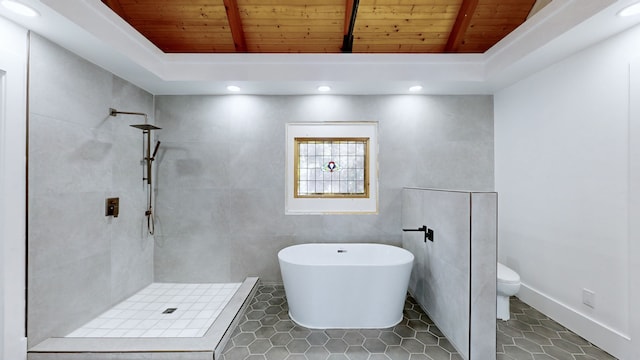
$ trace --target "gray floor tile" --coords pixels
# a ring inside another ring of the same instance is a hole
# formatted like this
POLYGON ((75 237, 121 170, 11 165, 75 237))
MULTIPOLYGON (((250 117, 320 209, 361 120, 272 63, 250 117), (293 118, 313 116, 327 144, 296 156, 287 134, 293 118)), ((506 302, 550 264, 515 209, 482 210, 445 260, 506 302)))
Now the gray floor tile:
MULTIPOLYGON (((433 322, 422 310, 412 297, 408 296, 405 304, 404 317, 401 323, 389 329, 340 329, 312 330, 294 324, 289 317, 284 290, 281 285, 260 286, 239 326, 232 332, 231 339, 224 350, 221 360, 463 360, 460 355, 433 322)), ((515 297, 511 299, 511 321, 496 321, 496 360, 614 360, 616 359, 515 297)))
POLYGON ((533 355, 529 352, 517 346, 513 345, 505 345, 504 348, 504 352, 512 358, 516 360, 533 360, 533 355))
POLYGON ((395 360, 408 360, 410 356, 410 353, 405 349, 400 346, 388 346, 386 351, 385 352, 385 353, 390 359, 395 360))
POLYGON ((348 331, 347 331, 343 337, 343 340, 349 345, 362 345, 364 341, 365 337, 358 331, 352 330, 348 331))
POLYGON ((330 354, 327 349, 323 346, 312 346, 305 352, 305 356, 306 356, 308 360, 326 360, 330 354))
POLYGON ((306 337, 308 338, 306 338, 310 345, 325 345, 329 338, 324 332, 320 331, 315 331, 306 337))
POLYGON ((269 350, 273 347, 272 346, 271 342, 267 339, 257 339, 248 346, 248 347, 250 354, 264 354, 269 350))
MULTIPOLYGON (((348 360, 347 356, 345 354, 341 353, 331 353, 327 359, 328 360, 348 360)), ((380 360, 382 360, 381 358, 380 360)))
POLYGON ((267 360, 284 360, 288 355, 289 357, 289 352, 283 347, 277 346, 270 349, 269 349, 265 355, 267 360))
POLYGON ((386 331, 381 332, 380 336, 381 342, 382 340, 385 344, 390 346, 395 345, 400 345, 402 338, 398 335, 393 332, 384 330, 386 331))
POLYGON ((365 339, 363 346, 368 352, 373 353, 384 353, 387 347, 388 346, 379 339, 365 339))
POLYGON ((293 339, 289 333, 285 332, 278 332, 271 336, 270 340, 273 346, 284 346, 286 345, 293 339))
POLYGON ((369 352, 363 347, 359 345, 354 345, 356 346, 349 346, 345 353, 348 358, 352 360, 366 360, 369 356, 369 352))
POLYGON ((286 345, 286 349, 291 353, 305 353, 310 346, 308 342, 304 339, 294 339, 286 345))
POLYGON ((335 339, 331 338, 333 339, 329 339, 325 346, 329 352, 334 353, 343 353, 347 350, 348 346, 344 341, 343 339, 335 339))

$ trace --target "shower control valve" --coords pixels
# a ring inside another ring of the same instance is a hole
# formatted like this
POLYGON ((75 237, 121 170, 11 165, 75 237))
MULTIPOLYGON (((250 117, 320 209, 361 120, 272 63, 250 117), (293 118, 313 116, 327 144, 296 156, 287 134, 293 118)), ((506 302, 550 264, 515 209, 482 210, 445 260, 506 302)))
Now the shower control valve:
POLYGON ((107 198, 105 204, 105 216, 109 216, 118 217, 119 213, 119 198, 107 198))

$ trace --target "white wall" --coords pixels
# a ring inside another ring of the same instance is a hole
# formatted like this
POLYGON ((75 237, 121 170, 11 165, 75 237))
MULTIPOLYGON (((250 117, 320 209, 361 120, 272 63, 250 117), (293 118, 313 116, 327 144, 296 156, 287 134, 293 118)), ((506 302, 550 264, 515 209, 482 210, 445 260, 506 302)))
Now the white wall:
POLYGON ((27 56, 27 31, 0 17, 0 101, 0 163, 0 225, 0 359, 26 359, 26 345, 24 317, 25 303, 25 192, 26 180, 25 167, 26 93, 25 89, 27 56))
POLYGON ((632 267, 640 254, 630 243, 629 227, 635 214, 629 211, 630 182, 629 177, 629 62, 640 55, 640 26, 567 58, 495 94, 495 166, 496 190, 499 194, 499 259, 520 273, 524 285, 518 296, 612 354, 623 359, 638 358, 630 353, 640 346, 640 341, 629 338, 638 318, 631 305, 639 299, 631 297, 631 287, 639 281, 632 267), (585 288, 595 292, 595 306, 591 308, 582 303, 582 292, 585 288))
MULTIPOLYGON (((629 253, 630 277, 629 288, 630 286, 630 304, 640 304, 640 255, 640 228, 637 221, 640 217, 640 58, 638 58, 631 63, 631 78, 630 97, 631 101, 630 112, 630 155, 629 162, 630 166, 629 187, 630 191, 629 202, 630 206, 629 213, 629 237, 630 249, 629 253)), ((637 337, 640 337, 640 312, 634 307, 630 305, 630 327, 633 349, 629 356, 632 358, 640 358, 640 342, 637 337)))

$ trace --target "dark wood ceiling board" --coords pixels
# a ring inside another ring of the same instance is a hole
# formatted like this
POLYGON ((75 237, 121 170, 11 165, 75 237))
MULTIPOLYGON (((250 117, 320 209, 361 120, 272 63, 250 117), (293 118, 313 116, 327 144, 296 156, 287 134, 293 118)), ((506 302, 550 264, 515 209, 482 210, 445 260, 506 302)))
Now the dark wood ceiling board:
POLYGON ((286 44, 282 45, 266 44, 268 45, 258 44, 253 45, 248 43, 249 48, 249 52, 256 53, 339 53, 342 42, 341 41, 338 45, 332 46, 311 45, 303 44, 302 45, 298 44, 294 46, 286 44))
POLYGON ((344 10, 342 6, 329 5, 307 6, 282 6, 278 7, 254 5, 248 6, 241 6, 241 10, 243 17, 258 18, 266 19, 285 18, 338 18, 342 19, 344 15, 344 10))
POLYGON ((424 44, 420 45, 414 44, 406 45, 408 44, 381 44, 371 45, 361 44, 356 41, 355 40, 353 50, 354 53, 388 53, 441 53, 444 46, 440 45, 424 44))
POLYGON ((125 11, 120 2, 120 0, 103 0, 103 3, 107 6, 119 16, 123 19, 127 18, 125 11))
POLYGON ((456 16, 459 6, 454 3, 454 5, 421 5, 417 4, 407 5, 375 5, 363 6, 361 11, 357 14, 373 14, 370 16, 391 18, 406 17, 416 18, 425 17, 442 17, 447 18, 456 16))
POLYGON ((536 0, 480 0, 475 12, 472 20, 459 47, 459 52, 475 52, 479 53, 484 52, 510 33, 525 21, 536 0))
POLYGON ((418 33, 422 32, 437 33, 448 33, 451 27, 450 22, 426 22, 408 21, 400 26, 394 21, 382 21, 374 20, 372 21, 362 22, 362 25, 356 25, 356 32, 369 32, 378 34, 378 36, 382 36, 387 33, 418 33))
POLYGON ((271 53, 282 52, 338 52, 341 44, 344 18, 344 1, 302 1, 296 0, 286 1, 268 0, 264 2, 249 0, 237 0, 249 52, 267 52, 271 53))
POLYGON ((354 46, 354 52, 400 52, 404 53, 419 52, 440 52, 446 43, 451 28, 456 18, 460 0, 416 0, 412 1, 398 0, 362 0, 356 24, 354 46))
POLYGON ((138 4, 130 6, 123 6, 128 18, 134 21, 146 19, 213 19, 226 17, 226 10, 221 0, 219 4, 197 5, 176 1, 176 3, 164 6, 157 4, 138 4))
POLYGON ((222 0, 140 0, 136 1, 126 0, 120 0, 120 4, 128 16, 126 20, 143 35, 165 52, 173 53, 180 52, 234 52, 236 48, 224 4, 222 0))
POLYGON ((342 40, 342 34, 328 33, 302 32, 291 32, 283 33, 273 32, 269 33, 263 32, 261 33, 253 33, 247 36, 247 40, 256 41, 283 40, 287 41, 291 41, 300 39, 304 39, 306 44, 310 41, 323 41, 326 43, 331 43, 336 40, 342 40))

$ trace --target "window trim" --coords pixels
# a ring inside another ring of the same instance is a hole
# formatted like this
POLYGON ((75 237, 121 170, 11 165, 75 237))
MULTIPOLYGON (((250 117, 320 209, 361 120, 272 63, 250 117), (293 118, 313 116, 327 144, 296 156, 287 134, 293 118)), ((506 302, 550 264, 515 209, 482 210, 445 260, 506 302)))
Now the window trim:
POLYGON ((285 210, 285 215, 321 215, 354 214, 377 214, 379 210, 378 187, 379 182, 378 175, 378 123, 373 121, 351 122, 309 122, 289 123, 285 125, 286 130, 285 141, 285 182, 284 186, 285 210), (357 198, 349 197, 294 197, 294 141, 296 137, 301 138, 370 138, 368 148, 369 194, 369 198, 361 197, 357 198))

